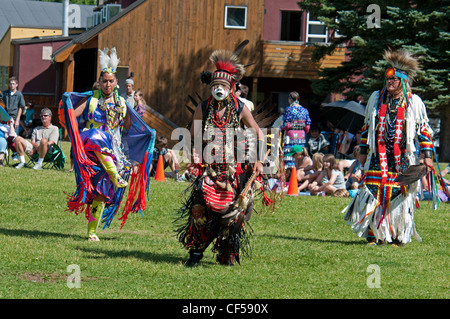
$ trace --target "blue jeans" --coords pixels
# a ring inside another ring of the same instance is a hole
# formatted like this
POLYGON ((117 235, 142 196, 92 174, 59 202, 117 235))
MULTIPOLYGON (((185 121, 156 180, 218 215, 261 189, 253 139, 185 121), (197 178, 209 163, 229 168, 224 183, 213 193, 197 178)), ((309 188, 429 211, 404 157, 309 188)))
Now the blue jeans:
POLYGON ((7 141, 6 139, 3 131, 0 131, 0 153, 5 153, 7 146, 7 141))

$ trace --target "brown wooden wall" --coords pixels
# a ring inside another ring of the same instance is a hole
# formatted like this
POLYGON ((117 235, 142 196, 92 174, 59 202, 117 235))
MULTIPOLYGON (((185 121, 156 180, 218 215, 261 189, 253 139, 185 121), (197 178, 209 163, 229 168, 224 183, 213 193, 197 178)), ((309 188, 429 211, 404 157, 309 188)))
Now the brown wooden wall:
POLYGON ((120 65, 129 66, 129 71, 134 73, 135 89, 142 89, 147 104, 180 126, 186 125, 191 117, 185 106, 189 101, 188 95, 200 94, 206 98, 208 94, 208 87, 200 82, 200 74, 202 70, 215 70, 208 57, 215 49, 227 49, 232 50, 242 41, 247 39, 251 42, 241 54, 241 59, 244 64, 255 62, 256 64, 247 68, 247 76, 257 76, 260 68, 262 38, 264 15, 264 0, 198 0, 194 1, 178 0, 154 0, 145 2, 103 30, 98 35, 98 49, 116 46, 120 61, 120 65), (243 5, 248 6, 247 30, 224 29, 225 5, 243 5))
POLYGON ((261 76, 266 77, 292 78, 313 79, 317 78, 317 71, 322 68, 337 67, 345 60, 345 48, 339 48, 332 56, 327 56, 319 62, 315 63, 312 62, 311 58, 314 48, 313 46, 307 46, 304 44, 289 42, 267 41, 263 43, 263 59, 261 76))
POLYGON ((168 141, 168 146, 171 147, 178 141, 172 141, 171 138, 172 132, 177 126, 173 123, 169 121, 158 112, 151 107, 147 107, 143 117, 144 121, 149 124, 151 128, 155 129, 157 136, 162 135, 166 137, 168 141))

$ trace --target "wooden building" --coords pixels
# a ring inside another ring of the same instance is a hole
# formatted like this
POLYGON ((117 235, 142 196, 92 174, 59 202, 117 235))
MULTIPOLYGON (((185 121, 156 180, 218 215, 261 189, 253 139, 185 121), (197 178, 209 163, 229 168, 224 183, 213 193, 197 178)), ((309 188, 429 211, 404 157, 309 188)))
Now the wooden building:
MULTIPOLYGON (((0 91, 8 88, 7 80, 10 76, 14 76, 19 79, 19 90, 23 91, 24 87, 28 80, 28 77, 22 80, 17 72, 23 61, 24 65, 28 60, 33 60, 35 66, 44 61, 43 64, 47 66, 47 59, 43 59, 35 56, 31 57, 26 56, 22 62, 19 56, 15 56, 15 45, 14 41, 29 39, 33 41, 48 38, 50 42, 54 42, 56 38, 61 36, 63 32, 62 27, 63 21, 62 16, 63 8, 61 3, 20 0, 1 0, 0 9, 0 91)), ((70 12, 68 21, 69 31, 70 35, 82 33, 86 26, 86 19, 95 6, 83 5, 70 5, 70 12)), ((54 81, 51 82, 52 87, 51 91, 54 92, 54 81)), ((30 92, 31 93, 37 93, 40 91, 30 92)))
POLYGON ((210 54, 216 49, 232 49, 243 40, 247 39, 251 42, 241 55, 243 63, 256 62, 256 64, 247 68, 247 76, 256 76, 261 59, 262 29, 260 25, 264 18, 264 0, 258 0, 204 0, 200 1, 164 0, 137 0, 112 19, 87 31, 54 53, 54 62, 59 64, 62 75, 61 91, 81 90, 83 84, 87 89, 99 76, 99 67, 88 70, 83 65, 96 65, 98 49, 116 47, 120 59, 119 84, 123 89, 125 77, 132 75, 135 83, 135 88, 143 91, 147 104, 165 117, 181 126, 186 125, 192 116, 185 106, 189 101, 188 95, 208 96, 208 88, 200 82, 200 73, 204 70, 212 70, 213 66, 209 61, 210 54), (224 28, 225 5, 243 5, 247 11, 247 29, 224 28), (87 81, 76 76, 82 72, 87 81), (248 26, 258 26, 256 31, 248 26))
MULTIPOLYGON (((184 127, 192 118, 186 105, 190 103, 189 95, 205 98, 209 95, 209 88, 200 82, 200 73, 204 70, 214 70, 208 56, 216 49, 233 50, 241 41, 248 39, 249 43, 240 56, 243 63, 248 65, 243 83, 250 87, 250 98, 256 104, 267 100, 283 108, 288 92, 295 90, 303 97, 302 104, 311 109, 320 107, 312 104, 310 80, 316 77, 316 72, 320 67, 340 64, 344 58, 344 50, 314 65, 310 60, 312 48, 310 44, 316 40, 313 33, 306 31, 304 25, 299 32, 300 38, 283 40, 285 29, 281 23, 272 23, 276 16, 286 16, 283 11, 301 12, 296 0, 197 0, 193 1, 175 0, 136 0, 111 19, 84 32, 54 52, 53 61, 59 74, 56 92, 61 96, 63 92, 88 90, 99 76, 98 49, 116 47, 120 60, 118 74, 120 88, 124 89, 124 81, 128 76, 134 79, 136 89, 141 89, 148 104, 160 118, 167 118, 165 127, 156 127, 150 117, 149 124, 159 132, 167 135, 173 123, 184 127)), ((289 31, 296 29, 294 24, 289 31)), ((300 12, 300 16, 307 14, 300 12)))
MULTIPOLYGON (((36 114, 39 114, 39 110, 44 107, 49 107, 56 111, 57 99, 56 85, 58 74, 52 61, 53 52, 69 41, 73 35, 82 33, 86 28, 86 19, 95 6, 83 5, 69 5, 70 12, 68 22, 69 36, 62 36, 62 29, 63 21, 62 16, 63 8, 61 3, 19 0, 1 0, 0 11, 0 90, 8 90, 8 77, 15 76, 19 82, 18 90, 22 92, 26 101, 31 103, 35 106, 36 114)), ((52 120, 53 124, 59 125, 58 119, 56 115, 52 120)))

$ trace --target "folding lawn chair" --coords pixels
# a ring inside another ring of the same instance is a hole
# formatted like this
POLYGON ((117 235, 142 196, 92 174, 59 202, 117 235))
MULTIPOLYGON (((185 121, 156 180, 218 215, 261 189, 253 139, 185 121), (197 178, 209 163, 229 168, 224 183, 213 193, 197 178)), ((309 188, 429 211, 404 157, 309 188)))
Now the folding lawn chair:
MULTIPOLYGON (((48 151, 44 158, 42 166, 43 168, 47 168, 64 169, 65 160, 65 156, 61 149, 57 144, 54 144, 50 146, 48 151)), ((39 155, 36 151, 30 158, 29 156, 29 161, 24 165, 29 168, 34 166, 38 160, 39 159, 39 155)))
POLYGON ((6 164, 8 166, 12 165, 11 163, 13 160, 13 153, 17 152, 16 151, 14 142, 12 142, 12 137, 8 137, 7 140, 7 146, 5 154, 4 165, 6 164))
MULTIPOLYGON (((50 145, 46 155, 45 155, 42 166, 43 168, 47 168, 64 169, 65 161, 65 156, 61 149, 62 143, 61 135, 63 130, 59 129, 59 135, 58 144, 50 145)), ((29 156, 29 161, 24 166, 29 168, 35 165, 39 158, 39 155, 36 151, 30 158, 29 156)))

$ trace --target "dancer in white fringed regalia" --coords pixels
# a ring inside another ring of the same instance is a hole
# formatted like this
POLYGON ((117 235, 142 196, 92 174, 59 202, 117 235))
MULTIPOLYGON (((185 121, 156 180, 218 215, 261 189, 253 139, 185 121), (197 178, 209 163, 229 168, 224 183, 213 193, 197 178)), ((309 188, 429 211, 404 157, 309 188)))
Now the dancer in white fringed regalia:
MULTIPOLYGON (((437 195, 437 185, 432 158, 434 150, 431 138, 432 131, 428 123, 428 118, 425 106, 420 97, 411 93, 411 84, 418 67, 418 62, 409 52, 402 50, 385 52, 384 58, 390 65, 386 72, 385 84, 382 90, 373 92, 366 107, 365 122, 361 139, 361 162, 364 166, 364 175, 358 193, 344 210, 346 221, 352 226, 353 230, 358 236, 367 238, 370 244, 390 243, 400 245, 410 242, 412 237, 422 241, 415 227, 414 219, 420 175, 427 174, 433 188, 432 192, 437 195), (399 175, 406 174, 411 178, 411 173, 405 173, 414 169, 412 175, 417 174, 410 179, 407 184, 397 183, 399 175), (425 165, 419 166, 419 157, 423 157, 425 165)), ((437 208, 436 199, 432 207, 437 208)))

